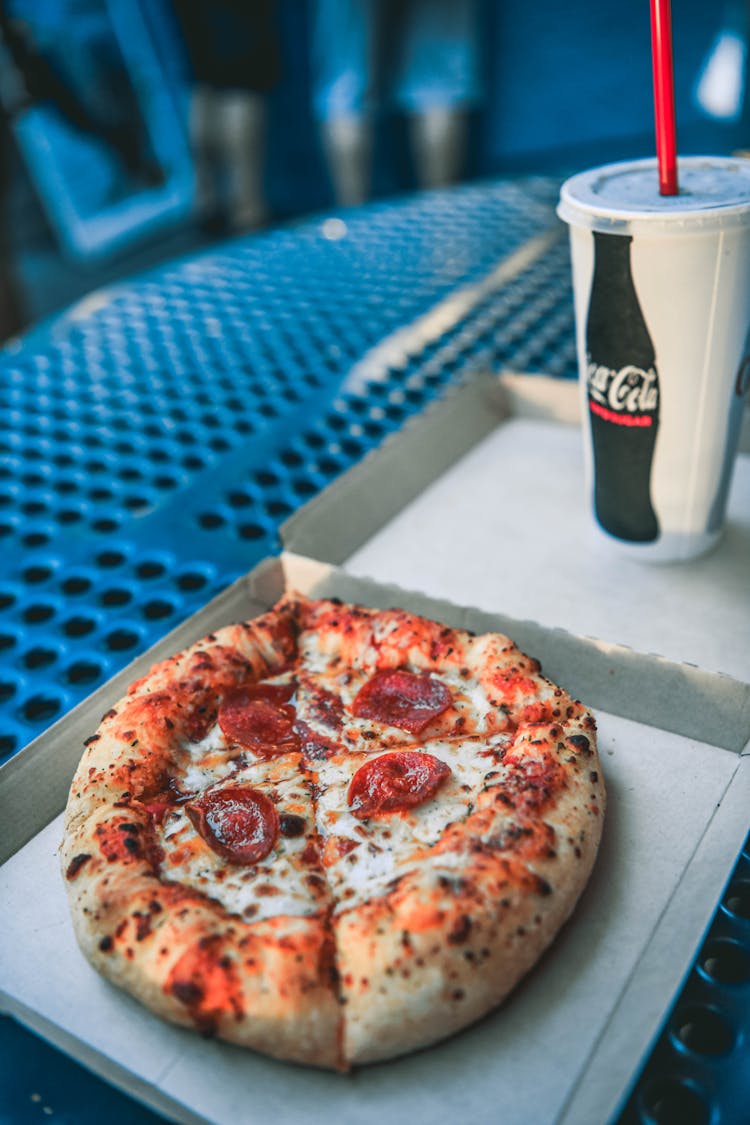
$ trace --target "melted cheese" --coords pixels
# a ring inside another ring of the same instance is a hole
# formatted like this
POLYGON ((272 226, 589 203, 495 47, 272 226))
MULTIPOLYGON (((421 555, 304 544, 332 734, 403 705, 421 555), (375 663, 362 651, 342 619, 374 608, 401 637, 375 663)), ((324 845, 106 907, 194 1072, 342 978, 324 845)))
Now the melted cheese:
POLYGON ((280 833, 273 849, 259 864, 244 866, 229 862, 206 843, 197 832, 183 807, 179 806, 165 818, 161 843, 164 854, 160 871, 165 878, 173 878, 219 902, 227 911, 254 921, 277 915, 310 915, 326 905, 325 887, 310 879, 310 867, 301 857, 315 828, 308 783, 298 770, 298 761, 281 763, 276 759, 276 777, 270 780, 264 767, 257 763, 232 773, 231 784, 245 784, 266 794, 274 803, 280 816, 286 813, 304 817, 307 830, 301 836, 287 837, 280 833))
POLYGON ((478 752, 504 747, 510 739, 502 734, 480 744, 477 739, 446 739, 413 746, 433 755, 450 766, 452 775, 443 783, 434 797, 411 809, 364 819, 357 818, 350 810, 347 797, 351 780, 359 767, 378 754, 342 754, 319 764, 317 818, 322 837, 340 837, 357 842, 357 846, 328 868, 327 875, 335 898, 343 909, 348 909, 380 893, 392 882, 424 862, 423 852, 438 842, 449 824, 466 818, 473 809, 479 793, 490 785, 498 783, 503 772, 493 755, 478 752))
MULTIPOLYGON (((200 741, 183 746, 182 790, 196 795, 223 785, 245 784, 261 790, 273 800, 281 817, 285 812, 305 817, 303 835, 289 838, 280 835, 272 852, 252 868, 234 864, 212 850, 195 829, 181 805, 167 816, 163 827, 164 873, 219 901, 230 912, 257 920, 279 914, 308 915, 334 903, 337 910, 348 909, 384 892, 404 875, 425 863, 446 870, 461 868, 461 856, 445 852, 429 855, 449 825, 469 817, 482 790, 502 783, 505 772, 500 759, 512 736, 502 732, 507 720, 503 710, 492 704, 472 668, 453 663, 432 674, 450 688, 454 704, 417 736, 397 727, 350 714, 351 702, 376 669, 377 645, 365 642, 358 666, 342 666, 336 638, 308 630, 299 639, 299 681, 294 701, 299 719, 335 749, 333 755, 304 764, 299 752, 265 759, 228 741, 218 724, 200 741), (357 769, 381 753, 412 748, 432 754, 450 767, 451 773, 434 797, 413 808, 359 819, 348 806, 348 790, 357 769), (333 693, 345 707, 339 728, 335 714, 320 705, 320 692, 333 693), (325 856, 325 869, 320 866, 313 843, 319 844, 325 856)), ((294 668, 265 682, 288 683, 295 674, 294 668)), ((378 637, 381 641, 396 630, 395 624, 385 625, 378 637)))

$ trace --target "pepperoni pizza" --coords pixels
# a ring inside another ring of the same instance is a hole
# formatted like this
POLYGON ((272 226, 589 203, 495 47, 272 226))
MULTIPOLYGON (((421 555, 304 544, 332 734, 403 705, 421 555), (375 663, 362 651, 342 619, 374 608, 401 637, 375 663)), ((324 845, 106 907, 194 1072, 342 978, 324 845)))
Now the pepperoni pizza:
POLYGON ((477 1019, 501 1001, 538 958, 574 907, 592 869, 601 833, 605 798, 592 714, 540 674, 539 666, 499 633, 475 636, 396 609, 385 611, 290 596, 261 618, 222 629, 152 669, 106 716, 89 740, 71 787, 61 856, 75 930, 83 952, 100 972, 165 1018, 284 1059, 339 1069, 395 1056, 432 1043, 477 1019))

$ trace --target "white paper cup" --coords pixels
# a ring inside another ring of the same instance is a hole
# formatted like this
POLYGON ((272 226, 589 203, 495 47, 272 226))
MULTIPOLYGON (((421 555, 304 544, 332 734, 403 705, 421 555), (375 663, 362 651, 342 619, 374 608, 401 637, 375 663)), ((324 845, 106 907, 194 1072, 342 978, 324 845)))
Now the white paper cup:
POLYGON ((558 214, 569 224, 588 483, 596 524, 609 542, 630 555, 657 562, 692 558, 714 547, 722 531, 750 372, 750 160, 725 157, 689 157, 678 161, 679 196, 660 197, 655 159, 603 166, 574 176, 562 186, 558 214))

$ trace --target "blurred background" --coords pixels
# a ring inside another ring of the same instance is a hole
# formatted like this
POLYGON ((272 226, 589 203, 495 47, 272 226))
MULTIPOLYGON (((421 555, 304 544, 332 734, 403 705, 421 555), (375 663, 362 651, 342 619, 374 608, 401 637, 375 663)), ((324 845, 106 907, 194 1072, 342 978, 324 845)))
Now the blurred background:
MULTIPOLYGON (((235 0, 0 0, 0 341, 5 341, 102 287, 226 237, 309 214, 450 182, 532 172, 558 175, 601 161, 654 153, 648 2, 536 0, 235 0)), ((745 93, 748 0, 672 0, 679 151, 729 152, 750 148, 750 114, 745 93)))

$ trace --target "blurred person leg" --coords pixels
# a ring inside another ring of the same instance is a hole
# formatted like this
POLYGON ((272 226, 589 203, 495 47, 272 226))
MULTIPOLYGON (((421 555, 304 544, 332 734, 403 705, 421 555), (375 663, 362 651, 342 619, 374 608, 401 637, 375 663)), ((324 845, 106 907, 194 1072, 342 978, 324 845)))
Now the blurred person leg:
POLYGON ((259 95, 240 90, 222 92, 219 97, 219 113, 218 134, 221 140, 222 153, 227 172, 227 205, 229 225, 233 231, 239 232, 262 226, 269 218, 264 186, 264 156, 266 149, 266 110, 265 99, 259 95))
POLYGON ((373 146, 372 116, 379 16, 379 0, 315 0, 313 11, 312 43, 313 109, 320 126, 323 147, 337 203, 343 207, 362 204, 370 196, 373 146))
POLYGON ((218 147, 219 118, 218 95, 212 87, 202 83, 194 85, 190 98, 189 121, 189 136, 195 175, 195 211, 200 223, 210 225, 216 221, 220 211, 220 194, 218 178, 218 147))
POLYGON ((268 212, 264 189, 266 126, 265 95, 279 80, 280 58, 273 0, 174 0, 174 9, 182 34, 194 85, 191 101, 190 132, 195 162, 197 211, 215 227, 223 216, 233 230, 244 230, 265 222, 268 212))
POLYGON ((395 96, 398 106, 409 116, 416 171, 421 186, 428 188, 445 186, 457 182, 465 171, 469 113, 481 100, 478 0, 412 0, 403 7, 404 23, 397 61, 395 96))

